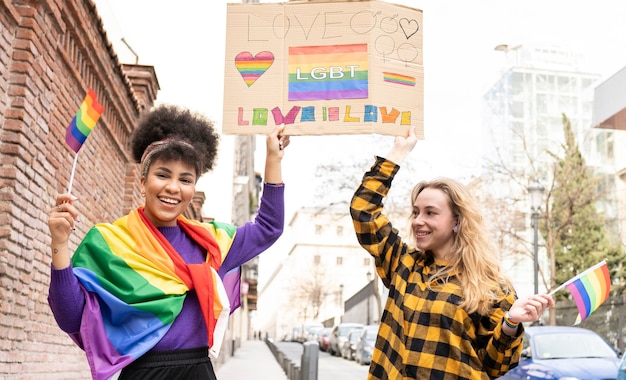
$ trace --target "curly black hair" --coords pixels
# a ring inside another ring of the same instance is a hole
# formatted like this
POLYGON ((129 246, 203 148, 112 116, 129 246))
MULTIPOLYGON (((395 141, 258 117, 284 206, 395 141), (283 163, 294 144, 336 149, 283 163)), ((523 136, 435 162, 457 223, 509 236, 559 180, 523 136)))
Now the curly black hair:
POLYGON ((199 176, 212 169, 216 159, 219 141, 219 136, 214 127, 214 123, 200 114, 191 112, 190 110, 173 105, 160 105, 146 113, 141 117, 131 137, 131 148, 132 156, 136 163, 140 163, 145 150, 151 143, 167 139, 182 140, 194 147, 193 151, 189 149, 187 144, 173 144, 167 149, 156 152, 153 160, 160 158, 168 161, 179 160, 194 165, 199 176))

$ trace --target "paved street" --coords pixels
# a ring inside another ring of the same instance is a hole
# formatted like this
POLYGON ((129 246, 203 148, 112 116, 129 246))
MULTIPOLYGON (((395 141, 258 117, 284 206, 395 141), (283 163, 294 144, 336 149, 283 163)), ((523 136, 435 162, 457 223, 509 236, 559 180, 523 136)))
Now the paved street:
MULTIPOLYGON (((366 379, 369 367, 366 365, 360 365, 353 361, 349 361, 340 357, 332 356, 325 352, 320 351, 318 357, 318 380, 362 380, 366 379)), ((299 362, 302 354, 303 348, 302 344, 293 342, 275 342, 275 344, 282 352, 293 360, 299 362)))
MULTIPOLYGON (((258 374, 264 374, 262 378, 269 380, 288 380, 286 375, 274 357, 268 345, 264 341, 253 340, 244 342, 236 352, 234 357, 229 358, 225 363, 216 369, 218 380, 232 380, 259 378, 258 374)), ((334 357, 325 352, 318 352, 318 380, 365 380, 367 376, 368 366, 355 363, 339 357, 334 357)), ((303 350, 303 344, 292 342, 275 342, 276 347, 291 359, 299 363, 303 350)))
POLYGON ((272 353, 266 342, 259 340, 250 340, 244 342, 240 348, 235 351, 235 355, 230 358, 216 368, 216 375, 218 380, 243 380, 261 378, 269 380, 289 380, 272 353), (263 373, 263 377, 258 375, 263 373))

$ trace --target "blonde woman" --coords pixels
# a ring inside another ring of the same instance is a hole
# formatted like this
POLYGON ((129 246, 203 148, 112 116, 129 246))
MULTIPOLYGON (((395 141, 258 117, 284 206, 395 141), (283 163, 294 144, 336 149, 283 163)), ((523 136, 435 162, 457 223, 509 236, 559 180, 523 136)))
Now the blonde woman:
POLYGON ((522 347, 523 323, 539 320, 545 308, 554 306, 554 299, 544 294, 518 299, 510 282, 502 272, 497 256, 487 239, 480 212, 465 187, 454 180, 442 179, 417 184, 412 192, 411 245, 407 244, 383 213, 383 200, 401 163, 416 145, 417 140, 412 129, 407 137, 397 137, 391 150, 385 158, 377 157, 374 165, 365 175, 351 202, 351 212, 357 237, 361 245, 374 257, 378 273, 389 292, 369 370, 368 379, 491 379, 502 375, 517 365, 522 347))

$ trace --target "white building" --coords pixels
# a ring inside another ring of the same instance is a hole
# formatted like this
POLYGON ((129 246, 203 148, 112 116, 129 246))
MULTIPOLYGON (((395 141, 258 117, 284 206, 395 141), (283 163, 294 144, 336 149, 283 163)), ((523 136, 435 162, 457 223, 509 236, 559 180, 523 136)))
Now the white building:
MULTIPOLYGON (((576 142, 588 165, 597 174, 603 176, 602 185, 607 195, 599 206, 607 219, 608 231, 616 232, 617 208, 615 174, 615 132, 592 128, 593 91, 599 79, 599 75, 585 71, 580 64, 582 55, 557 46, 513 46, 501 45, 495 48, 506 53, 507 64, 500 78, 484 95, 484 142, 485 172, 491 177, 495 176, 492 164, 504 165, 510 173, 502 176, 483 190, 495 197, 516 197, 518 201, 512 207, 518 211, 518 217, 512 229, 523 232, 527 238, 525 242, 516 242, 522 255, 502 252, 503 265, 513 280, 520 295, 531 295, 534 289, 532 243, 531 213, 530 199, 525 189, 535 179, 546 188, 551 180, 551 165, 554 161, 549 152, 561 155, 564 140, 562 116, 567 116, 571 123, 576 142)), ((547 291, 541 278, 549 278, 548 259, 540 249, 539 266, 544 275, 539 278, 539 292, 547 291)))
MULTIPOLYGON (((324 322, 328 327, 342 321, 345 301, 368 284, 368 273, 374 274, 373 260, 365 250, 359 245, 355 235, 347 204, 325 208, 304 208, 296 211, 287 226, 285 243, 276 247, 283 250, 283 257, 267 280, 260 283, 257 327, 271 338, 278 339, 289 337, 293 329, 307 322, 324 322)), ((281 253, 267 252, 260 256, 260 266, 266 269, 264 260, 281 253)), ((373 320, 375 307, 372 303, 373 320)))
POLYGON ((612 165, 612 172, 616 173, 617 179, 615 185, 618 204, 617 220, 618 220, 619 235, 622 243, 626 246, 626 148, 626 102, 626 66, 608 78, 595 88, 594 96, 592 126, 596 128, 600 128, 614 132, 608 134, 607 142, 612 150, 610 160, 606 160, 612 165))

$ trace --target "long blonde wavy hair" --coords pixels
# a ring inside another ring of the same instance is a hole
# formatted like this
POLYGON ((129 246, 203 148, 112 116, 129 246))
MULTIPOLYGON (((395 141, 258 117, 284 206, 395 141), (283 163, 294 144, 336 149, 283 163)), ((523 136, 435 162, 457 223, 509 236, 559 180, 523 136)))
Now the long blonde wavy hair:
POLYGON ((463 290, 464 298, 460 306, 469 313, 477 312, 481 315, 488 315, 494 303, 498 301, 505 295, 513 291, 510 281, 502 272, 498 255, 487 237, 488 233, 476 203, 466 187, 453 179, 445 178, 437 178, 430 181, 419 182, 413 189, 411 195, 411 208, 415 203, 417 196, 426 188, 439 189, 447 195, 452 213, 457 219, 458 231, 455 235, 449 265, 433 274, 429 281, 446 282, 449 276, 456 274, 460 281, 463 290))

